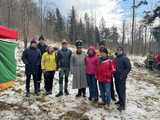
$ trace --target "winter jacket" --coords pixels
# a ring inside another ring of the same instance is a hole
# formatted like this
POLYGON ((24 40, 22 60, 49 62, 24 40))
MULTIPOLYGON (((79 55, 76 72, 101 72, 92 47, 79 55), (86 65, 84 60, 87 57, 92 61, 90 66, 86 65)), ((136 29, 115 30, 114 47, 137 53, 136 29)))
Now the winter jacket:
POLYGON ((113 74, 115 71, 115 67, 112 61, 112 60, 105 58, 107 59, 101 60, 102 57, 101 56, 98 62, 96 74, 96 79, 101 82, 106 83, 111 83, 112 82, 113 74))
POLYGON ((60 68, 68 68, 66 69, 70 68, 70 64, 72 53, 72 51, 67 48, 63 48, 61 49, 57 52, 57 56, 58 66, 60 68))
POLYGON ((49 71, 56 71, 57 66, 56 61, 56 55, 54 51, 52 54, 50 54, 47 52, 45 52, 42 57, 41 64, 41 66, 42 70, 49 71))
POLYGON ((120 77, 120 79, 126 79, 128 74, 131 70, 131 65, 130 60, 125 56, 127 55, 121 54, 123 55, 118 55, 116 59, 114 60, 115 62, 116 68, 116 72, 115 73, 116 77, 120 77))
POLYGON ((160 54, 157 54, 155 57, 156 63, 159 64, 160 64, 160 54))
POLYGON ((39 49, 38 48, 34 48, 28 47, 30 48, 25 49, 22 55, 22 61, 24 62, 25 66, 25 73, 28 74, 35 74, 37 72, 38 68, 39 64, 40 66, 41 57, 41 53, 39 49))
POLYGON ((88 48, 93 50, 95 54, 92 56, 86 56, 85 59, 85 68, 86 74, 93 75, 97 74, 96 73, 97 66, 98 62, 98 56, 97 58, 95 49, 90 47, 91 48, 88 48))
POLYGON ((47 45, 46 44, 42 45, 39 43, 38 46, 39 50, 40 48, 41 54, 42 56, 47 50, 47 45))

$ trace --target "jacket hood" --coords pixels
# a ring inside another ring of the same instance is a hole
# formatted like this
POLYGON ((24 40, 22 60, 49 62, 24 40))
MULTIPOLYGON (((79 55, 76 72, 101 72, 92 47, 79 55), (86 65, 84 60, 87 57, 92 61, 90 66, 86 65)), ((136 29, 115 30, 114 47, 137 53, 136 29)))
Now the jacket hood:
POLYGON ((90 46, 87 52, 88 55, 89 50, 92 50, 94 54, 95 55, 96 55, 96 51, 95 47, 91 46, 91 48, 90 46))

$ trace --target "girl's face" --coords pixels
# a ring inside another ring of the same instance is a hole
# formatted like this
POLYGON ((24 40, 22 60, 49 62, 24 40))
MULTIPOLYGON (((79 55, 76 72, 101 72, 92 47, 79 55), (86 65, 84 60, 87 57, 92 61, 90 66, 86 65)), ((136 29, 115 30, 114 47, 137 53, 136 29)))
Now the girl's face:
POLYGON ((63 43, 62 46, 62 48, 67 48, 68 46, 68 44, 67 43, 63 43))
POLYGON ((49 47, 48 50, 49 53, 52 53, 54 51, 53 47, 49 47))
POLYGON ((88 51, 88 55, 94 55, 94 51, 90 49, 88 51))
POLYGON ((100 55, 102 57, 107 57, 107 54, 103 52, 101 52, 100 55))

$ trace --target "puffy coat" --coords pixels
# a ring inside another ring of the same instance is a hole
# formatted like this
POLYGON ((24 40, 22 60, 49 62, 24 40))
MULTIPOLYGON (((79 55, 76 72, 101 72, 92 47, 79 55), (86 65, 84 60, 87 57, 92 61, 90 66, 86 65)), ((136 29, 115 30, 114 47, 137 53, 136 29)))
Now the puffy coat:
POLYGON ((96 52, 94 48, 92 47, 90 47, 89 50, 93 50, 94 54, 93 56, 86 56, 85 59, 85 70, 87 74, 94 75, 96 74, 96 72, 98 61, 98 57, 96 56, 96 52))
POLYGON ((160 64, 160 54, 157 54, 155 57, 157 64, 160 64))
POLYGON ((30 48, 25 49, 22 56, 22 60, 25 65, 25 73, 28 74, 34 74, 38 72, 38 66, 39 66, 41 62, 40 63, 41 59, 41 53, 39 49, 38 48, 34 48, 28 47, 30 48))
POLYGON ((72 55, 72 51, 66 48, 63 48, 57 52, 57 57, 58 61, 57 59, 58 63, 58 67, 61 68, 70 68, 71 57, 72 55))
POLYGON ((112 61, 113 60, 107 59, 101 62, 99 61, 101 60, 99 60, 97 68, 96 77, 97 80, 104 83, 111 83, 112 82, 113 74, 115 71, 115 67, 112 61))
POLYGON ((56 60, 56 55, 54 51, 52 54, 50 54, 47 52, 45 52, 42 57, 41 64, 42 71, 43 70, 50 71, 55 71, 57 67, 56 60))

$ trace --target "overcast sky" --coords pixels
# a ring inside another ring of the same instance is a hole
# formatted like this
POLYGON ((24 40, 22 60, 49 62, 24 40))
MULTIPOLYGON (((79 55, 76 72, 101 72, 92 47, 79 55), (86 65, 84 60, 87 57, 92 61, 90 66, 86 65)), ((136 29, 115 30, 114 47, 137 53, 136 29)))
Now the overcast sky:
MULTIPOLYGON (((79 15, 80 16, 82 17, 83 16, 85 12, 87 12, 94 17, 96 17, 96 23, 98 24, 101 18, 103 17, 105 20, 108 27, 115 25, 117 26, 121 25, 123 20, 126 19, 130 19, 132 14, 131 13, 132 0, 43 0, 45 4, 46 3, 50 3, 48 5, 52 8, 53 4, 56 7, 60 8, 60 9, 64 16, 70 15, 69 14, 72 6, 74 6, 75 7, 79 15)), ((143 15, 144 10, 149 10, 155 7, 155 5, 160 5, 160 0, 146 0, 150 3, 148 5, 144 6, 144 5, 137 9, 136 13, 138 18, 142 17, 143 15), (156 3, 158 4, 155 4, 156 3)), ((140 0, 136 0, 137 4, 140 0)))

